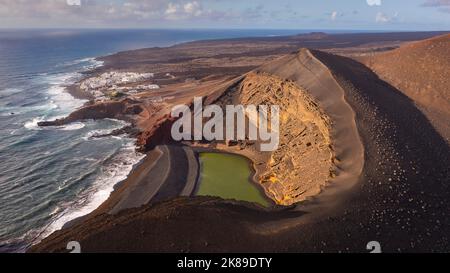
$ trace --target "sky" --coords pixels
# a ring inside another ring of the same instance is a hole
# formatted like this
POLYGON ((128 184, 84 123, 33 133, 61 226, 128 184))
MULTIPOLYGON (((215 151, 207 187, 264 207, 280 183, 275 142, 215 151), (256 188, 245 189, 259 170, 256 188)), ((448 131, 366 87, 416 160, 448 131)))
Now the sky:
POLYGON ((450 0, 0 0, 0 28, 174 28, 178 29, 183 28, 269 29, 357 30, 450 30, 450 0))

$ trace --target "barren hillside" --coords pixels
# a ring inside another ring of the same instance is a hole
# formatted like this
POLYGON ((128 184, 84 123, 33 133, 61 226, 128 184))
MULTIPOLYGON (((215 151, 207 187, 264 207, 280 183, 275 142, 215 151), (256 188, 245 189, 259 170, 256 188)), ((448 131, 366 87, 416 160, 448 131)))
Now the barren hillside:
POLYGON ((444 35, 418 42, 410 43, 395 50, 363 58, 362 61, 373 70, 384 80, 394 86, 416 102, 418 106, 426 115, 437 129, 448 141, 450 137, 450 126, 448 120, 450 120, 450 69, 450 35, 444 35))

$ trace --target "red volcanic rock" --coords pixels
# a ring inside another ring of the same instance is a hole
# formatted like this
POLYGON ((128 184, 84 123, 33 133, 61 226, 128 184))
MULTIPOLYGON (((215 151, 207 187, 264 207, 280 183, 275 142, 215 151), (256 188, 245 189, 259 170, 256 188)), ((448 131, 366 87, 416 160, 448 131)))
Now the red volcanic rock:
POLYGON ((139 148, 138 150, 142 152, 148 151, 152 149, 156 146, 162 144, 166 144, 174 141, 171 136, 171 130, 172 126, 176 119, 167 115, 162 118, 149 130, 144 131, 138 136, 136 144, 139 148))
POLYGON ((78 120, 95 119, 113 118, 123 113, 126 108, 125 103, 121 102, 109 102, 107 103, 95 104, 91 106, 88 106, 72 113, 66 120, 70 122, 78 120))
POLYGON ((53 121, 49 121, 39 122, 38 126, 44 127, 49 126, 60 126, 74 122, 82 120, 87 120, 91 119, 95 120, 108 118, 125 119, 127 115, 138 115, 143 111, 142 107, 135 102, 130 100, 121 100, 123 101, 104 102, 86 106, 73 112, 67 117, 62 119, 58 119, 53 121))
POLYGON ((132 105, 128 107, 127 107, 124 112, 125 114, 130 115, 138 115, 143 112, 143 110, 141 106, 139 105, 132 105))

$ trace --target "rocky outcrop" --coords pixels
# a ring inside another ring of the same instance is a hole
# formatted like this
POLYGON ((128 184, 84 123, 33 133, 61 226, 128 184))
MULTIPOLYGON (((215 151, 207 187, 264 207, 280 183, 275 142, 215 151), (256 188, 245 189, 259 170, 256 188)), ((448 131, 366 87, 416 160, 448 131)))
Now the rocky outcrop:
POLYGON ((285 80, 267 73, 250 72, 237 87, 231 89, 216 102, 224 106, 229 104, 256 105, 278 105, 280 109, 280 141, 279 148, 273 152, 262 152, 257 148, 260 143, 252 143, 248 141, 244 143, 229 143, 225 149, 238 149, 238 153, 244 154, 255 162, 258 173, 256 179, 264 188, 267 195, 280 205, 290 205, 304 200, 308 197, 318 194, 332 176, 334 154, 332 148, 329 130, 331 125, 330 119, 320 108, 317 102, 309 96, 307 92, 289 80, 285 80))
POLYGON ((241 85, 240 98, 243 104, 268 105, 279 105, 281 110, 280 123, 280 147, 272 153, 265 172, 260 176, 260 181, 269 193, 279 204, 288 205, 304 200, 307 196, 317 195, 332 175, 333 163, 333 153, 329 131, 331 122, 329 118, 320 108, 317 103, 310 97, 306 91, 300 88, 291 81, 286 81, 264 73, 253 73, 248 75, 241 85))
POLYGON ((153 126, 153 127, 148 130, 144 131, 138 136, 136 143, 139 148, 137 149, 142 152, 146 152, 161 144, 167 144, 172 142, 171 133, 172 124, 177 120, 167 115, 157 121, 153 126))
POLYGON ((53 126, 61 126, 78 121, 87 120, 96 120, 100 119, 111 118, 125 120, 131 120, 133 115, 137 115, 143 111, 142 107, 138 104, 140 103, 129 99, 124 99, 126 100, 107 102, 97 103, 83 107, 75 111, 68 116, 64 118, 51 121, 47 121, 39 122, 38 126, 44 127, 53 126))
POLYGON ((114 130, 111 132, 107 134, 101 134, 92 136, 92 138, 102 138, 106 137, 113 136, 127 135, 131 137, 136 137, 141 133, 139 129, 131 125, 132 126, 128 126, 114 130))

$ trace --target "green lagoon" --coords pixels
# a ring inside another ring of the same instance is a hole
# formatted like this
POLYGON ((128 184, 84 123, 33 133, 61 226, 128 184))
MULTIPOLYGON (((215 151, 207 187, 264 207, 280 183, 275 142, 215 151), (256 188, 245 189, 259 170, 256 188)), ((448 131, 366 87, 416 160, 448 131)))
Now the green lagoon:
POLYGON ((263 206, 267 207, 271 205, 268 199, 255 183, 251 182, 252 171, 250 163, 248 159, 242 156, 223 153, 201 153, 199 157, 201 166, 200 181, 197 193, 200 196, 216 196, 225 199, 233 199, 257 203, 263 206))

